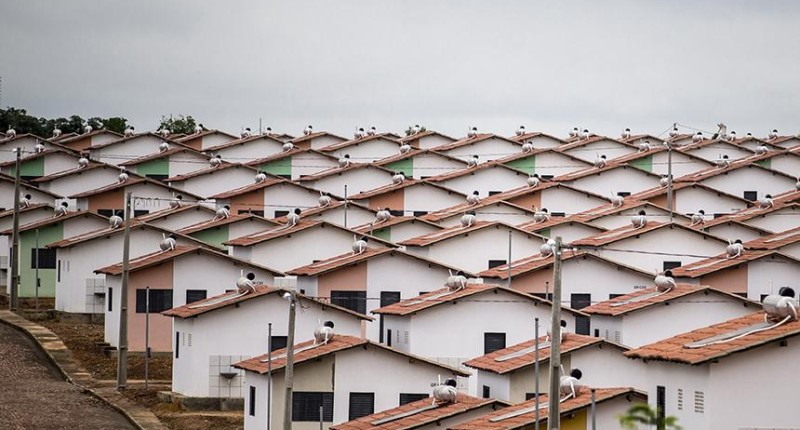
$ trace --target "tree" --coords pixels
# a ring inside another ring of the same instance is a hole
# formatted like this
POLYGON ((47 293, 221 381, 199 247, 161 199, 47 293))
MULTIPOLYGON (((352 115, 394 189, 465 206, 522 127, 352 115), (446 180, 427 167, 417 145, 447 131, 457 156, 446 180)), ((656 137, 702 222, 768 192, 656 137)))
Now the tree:
POLYGON ((627 430, 637 430, 639 424, 645 425, 647 429, 656 428, 660 430, 682 430, 682 427, 677 425, 677 418, 673 416, 665 417, 663 423, 659 423, 659 414, 657 409, 653 409, 647 404, 636 404, 629 409, 625 415, 619 416, 619 422, 622 427, 627 430))
MULTIPOLYGON (((405 135, 408 136, 414 134, 414 128, 410 126, 405 130, 405 135)), ((420 132, 422 132, 427 131, 426 127, 422 126, 419 131, 420 132)))
POLYGON ((111 117, 102 121, 104 129, 116 132, 122 134, 127 127, 127 119, 123 117, 111 117))
POLYGON ((15 129, 18 134, 30 133, 45 138, 52 136, 53 129, 58 128, 63 133, 83 133, 84 127, 84 122, 88 123, 93 129, 97 130, 105 128, 122 134, 127 125, 126 118, 116 117, 105 119, 98 117, 94 117, 84 120, 80 115, 72 115, 68 118, 61 117, 54 119, 49 119, 42 117, 38 118, 28 114, 26 110, 10 107, 6 109, 0 109, 0 131, 5 131, 10 127, 15 129))
POLYGON ((171 114, 168 118, 167 116, 162 116, 158 129, 165 129, 170 130, 171 133, 176 134, 193 134, 197 125, 195 119, 190 115, 186 116, 180 115, 172 118, 171 114))

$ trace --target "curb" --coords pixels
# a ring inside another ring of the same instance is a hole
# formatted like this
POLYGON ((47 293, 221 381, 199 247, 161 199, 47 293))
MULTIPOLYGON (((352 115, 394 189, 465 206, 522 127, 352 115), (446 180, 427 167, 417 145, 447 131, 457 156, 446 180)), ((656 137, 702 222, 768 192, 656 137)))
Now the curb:
POLYGON ((64 377, 65 381, 79 388, 84 392, 100 400, 121 414, 135 427, 140 430, 168 430, 167 426, 160 422, 154 414, 144 407, 137 405, 136 415, 143 415, 139 417, 153 422, 143 423, 138 420, 126 409, 111 400, 94 389, 90 388, 86 385, 94 382, 94 378, 78 363, 72 357, 71 352, 63 343, 60 338, 51 331, 22 317, 7 310, 0 310, 0 322, 22 333, 32 339, 54 367, 64 377), (64 351, 63 364, 53 353, 58 351, 64 351), (38 336, 29 329, 34 329, 41 332, 38 336), (73 370, 70 373, 65 367, 73 370))

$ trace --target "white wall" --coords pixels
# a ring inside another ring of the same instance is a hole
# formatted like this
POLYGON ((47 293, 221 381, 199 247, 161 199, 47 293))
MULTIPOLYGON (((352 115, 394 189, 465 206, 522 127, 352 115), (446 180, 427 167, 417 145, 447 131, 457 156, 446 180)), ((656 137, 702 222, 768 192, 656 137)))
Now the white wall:
MULTIPOLYGON (((257 244, 252 246, 251 260, 255 263, 284 272, 288 270, 310 264, 315 260, 322 260, 352 251, 353 236, 345 231, 328 226, 326 227, 315 227, 297 232, 289 236, 275 239, 257 244)), ((377 246, 374 242, 369 246, 377 246)))
POLYGON ((769 167, 774 170, 784 173, 791 176, 797 176, 800 172, 800 156, 793 153, 788 153, 775 156, 770 159, 769 167))
MULTIPOLYGON (((503 202, 499 202, 494 204, 474 209, 477 219, 481 221, 496 221, 511 225, 518 225, 533 221, 533 214, 517 208, 503 202)), ((441 220, 437 223, 444 227, 460 226, 462 217, 465 211, 455 213, 451 216, 441 220)))
MULTIPOLYGON (((712 217, 716 213, 729 213, 738 211, 746 208, 747 206, 745 202, 701 188, 687 187, 675 191, 675 208, 678 213, 694 213, 701 209, 705 211, 707 216, 712 217)), ((736 194, 741 197, 742 193, 736 194)))
MULTIPOLYGON (((179 332, 182 341, 192 335, 192 345, 181 345, 179 358, 175 359, 173 354, 173 391, 189 396, 202 397, 216 397, 218 393, 211 393, 212 382, 219 380, 219 375, 210 373, 210 357, 231 355, 250 357, 267 353, 268 347, 268 327, 271 322, 273 336, 287 336, 289 303, 276 293, 242 302, 237 306, 231 306, 212 311, 189 319, 174 318, 172 338, 175 342, 175 331, 179 332)), ((303 311, 296 311, 295 344, 313 339, 313 332, 320 321, 334 321, 336 333, 359 337, 361 328, 360 320, 350 315, 328 307, 322 308, 318 303, 302 300, 303 311)), ((241 375, 233 379, 230 384, 242 384, 241 375)))
POLYGON ((465 167, 465 164, 433 153, 423 153, 412 158, 412 175, 414 179, 420 179, 433 176, 449 173, 465 167))
MULTIPOLYGON (((404 209, 407 211, 424 211, 431 212, 448 207, 454 206, 464 202, 464 197, 456 193, 447 191, 430 185, 407 186, 403 191, 404 203, 404 209)), ((406 211, 405 215, 410 216, 414 214, 406 211)))
POLYGON ((773 255, 749 262, 747 265, 747 274, 748 298, 761 302, 761 294, 777 294, 781 287, 787 286, 792 288, 796 291, 800 291, 800 263, 783 257, 773 255))
POLYGON ((231 167, 220 171, 209 170, 208 173, 170 184, 175 187, 200 196, 206 197, 225 192, 248 185, 253 184, 256 172, 248 168, 240 167, 231 167))
POLYGON ((708 160, 712 162, 721 159, 724 155, 728 156, 730 160, 735 160, 753 155, 753 152, 740 148, 732 144, 717 142, 719 143, 710 144, 699 148, 686 150, 682 151, 694 156, 708 160))
MULTIPOLYGON (((501 225, 488 227, 469 233, 466 237, 461 235, 427 246, 429 250, 427 257, 470 272, 478 272, 488 269, 489 260, 508 260, 509 255, 508 246, 509 228, 501 225), (467 248, 471 252, 464 252, 467 248)), ((542 243, 542 239, 524 234, 516 230, 512 230, 512 260, 518 259, 530 254, 532 249, 538 249, 542 243)), ((409 247, 409 251, 415 252, 420 247, 409 247)))
POLYGON ((473 144, 463 145, 443 152, 453 157, 466 161, 473 157, 474 155, 478 155, 481 162, 489 161, 520 152, 522 146, 511 142, 494 137, 485 139, 473 144))
POLYGON ((304 183, 320 190, 325 191, 337 195, 344 196, 344 189, 347 184, 347 194, 352 195, 377 188, 391 183, 391 175, 385 171, 373 168, 362 167, 357 169, 347 171, 341 174, 335 174, 324 177, 310 183, 304 183))
MULTIPOLYGON (((646 366, 648 402, 655 410, 657 398, 657 386, 665 386, 665 415, 678 417, 678 422, 684 429, 701 430, 708 430, 726 428, 740 428, 739 426, 729 427, 714 427, 710 425, 708 406, 706 406, 706 413, 702 414, 694 412, 694 396, 696 391, 705 393, 708 402, 709 374, 708 365, 692 366, 655 361, 648 361, 646 366), (682 390, 683 406, 679 410, 678 403, 678 389, 682 390)), ((754 409, 746 408, 747 413, 753 414, 754 409)), ((742 390, 735 390, 736 394, 742 396, 742 390)), ((748 402, 752 400, 749 395, 744 397, 748 402)))
MULTIPOLYGON (((695 158, 690 157, 677 151, 672 151, 672 172, 673 178, 675 178, 705 169, 713 166, 713 164, 708 162, 704 162, 695 158)), ((652 155, 652 172, 661 175, 665 175, 669 173, 669 156, 666 150, 652 155)))
POLYGON ((338 162, 329 158, 316 153, 309 152, 291 156, 291 169, 292 179, 294 180, 307 175, 313 175, 319 172, 338 166, 338 162))
MULTIPOLYGON (((541 192, 541 207, 546 208, 551 212, 564 212, 567 214, 573 214, 591 209, 608 203, 608 201, 573 190, 566 188, 549 188, 541 192)), ((606 191, 603 196, 610 196, 610 191, 606 191)))
POLYGON ((488 168, 437 183, 445 187, 449 188, 466 195, 471 195, 475 190, 479 191, 481 197, 489 196, 489 192, 501 192, 526 185, 528 175, 520 173, 501 167, 495 167, 493 168, 488 168))
POLYGON ((582 162, 566 156, 558 152, 552 151, 548 151, 535 155, 535 172, 541 176, 546 175, 560 176, 588 168, 592 166, 593 158, 587 162, 582 162))
POLYGON ((609 196, 613 193, 624 192, 629 192, 633 194, 659 186, 660 178, 654 175, 649 175, 633 167, 621 167, 574 180, 571 185, 577 188, 598 194, 604 196, 609 196))
POLYGON ((163 140, 157 136, 151 135, 142 135, 128 139, 123 142, 99 148, 89 148, 90 153, 92 158, 102 162, 114 165, 118 165, 127 161, 159 152, 159 146, 163 140))
POLYGON ((765 216, 760 216, 744 221, 746 224, 767 230, 773 232, 780 232, 800 227, 800 210, 794 207, 787 207, 770 213, 765 216))
POLYGON ((772 173, 753 167, 744 167, 725 174, 717 175, 701 181, 705 185, 733 195, 743 197, 745 191, 757 191, 759 199, 767 194, 775 195, 787 191, 795 190, 795 186, 796 180, 782 175, 772 173))
POLYGON ((291 211, 296 207, 304 208, 307 207, 314 207, 318 206, 319 193, 302 188, 290 183, 282 183, 267 187, 264 191, 264 216, 267 218, 275 218, 275 211, 291 211))
POLYGON ((609 160, 637 152, 637 150, 626 145, 606 139, 603 139, 564 151, 565 153, 577 158, 593 163, 596 158, 600 155, 606 155, 607 159, 609 160))
POLYGON ((47 182, 41 184, 42 189, 64 196, 69 196, 100 188, 118 182, 119 172, 109 168, 96 168, 86 171, 78 171, 69 175, 47 182))
POLYGON ((246 163, 253 160, 270 156, 282 152, 282 142, 276 140, 265 138, 261 138, 223 148, 209 150, 216 155, 221 155, 224 160, 239 163, 246 163))
POLYGON ((757 231, 738 224, 730 223, 724 223, 709 227, 703 230, 715 236, 732 241, 736 239, 740 239, 745 242, 762 237, 757 231))
POLYGON ((384 138, 378 138, 369 141, 357 143, 329 152, 333 155, 338 158, 343 156, 348 153, 353 161, 369 163, 398 154, 400 144, 384 138))

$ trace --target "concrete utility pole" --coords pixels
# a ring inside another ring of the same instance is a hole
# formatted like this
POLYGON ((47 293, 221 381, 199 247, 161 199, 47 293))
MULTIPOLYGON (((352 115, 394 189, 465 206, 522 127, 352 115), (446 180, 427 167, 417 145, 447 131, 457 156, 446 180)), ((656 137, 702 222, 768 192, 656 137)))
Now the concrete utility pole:
POLYGON ((266 430, 270 430, 272 416, 271 412, 271 408, 272 376, 272 348, 273 350, 272 341, 272 324, 270 321, 268 324, 268 350, 267 354, 268 358, 268 370, 267 391, 266 395, 267 405, 267 419, 266 430))
POLYGON ((290 303, 287 339, 287 350, 285 370, 285 397, 284 401, 285 405, 284 412, 284 430, 292 430, 292 410, 293 388, 294 343, 296 311, 296 297, 294 292, 287 292, 290 303))
POLYGON ((511 289, 512 277, 512 232, 510 229, 508 232, 508 265, 507 263, 508 273, 507 288, 511 289))
POLYGON ((550 367, 548 401, 549 399, 548 418, 548 430, 556 430, 560 428, 560 412, 559 408, 560 392, 560 374, 561 358, 560 354, 561 332, 561 278, 562 238, 558 235, 555 239, 554 251, 552 315, 551 324, 551 336, 550 334, 551 346, 550 367))
POLYGON ((667 203, 669 211, 669 218, 670 222, 673 222, 674 211, 673 208, 673 185, 672 162, 672 143, 667 141, 668 159, 668 182, 667 199, 667 203))
POLYGON ((125 212, 125 220, 123 248, 122 275, 120 297, 120 312, 118 344, 117 389, 120 390, 125 389, 127 384, 127 351, 128 347, 127 336, 128 293, 129 271, 130 236, 131 218, 132 192, 126 193, 125 212))
POLYGON ((540 418, 539 414, 540 402, 539 395, 540 397, 540 390, 539 381, 540 377, 539 358, 539 319, 537 316, 535 319, 535 379, 535 424, 534 429, 539 430, 540 426, 540 418))
POLYGON ((14 149, 16 153, 15 172, 15 179, 13 215, 11 262, 10 306, 10 310, 15 311, 18 309, 19 280, 19 240, 20 184, 21 146, 14 149))

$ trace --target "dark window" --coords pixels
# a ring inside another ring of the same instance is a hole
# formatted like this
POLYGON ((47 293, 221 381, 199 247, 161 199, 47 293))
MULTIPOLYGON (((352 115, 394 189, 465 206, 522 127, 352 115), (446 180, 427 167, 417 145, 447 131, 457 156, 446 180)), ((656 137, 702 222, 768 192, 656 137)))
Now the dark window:
POLYGON ((553 179, 554 175, 540 175, 540 178, 544 180, 549 180, 553 179))
POLYGON ((427 211, 414 211, 413 214, 413 216, 418 217, 426 215, 430 212, 427 211))
POLYGON ((665 403, 666 391, 664 386, 657 386, 656 402, 657 424, 657 428, 664 428, 663 424, 665 420, 666 413, 665 408, 665 403))
POLYGON ((679 261, 664 261, 663 264, 663 269, 664 271, 679 267, 683 264, 679 261))
POLYGON ((565 217, 566 215, 566 213, 564 212, 551 212, 551 217, 565 217))
POLYGON ((625 295, 623 294, 615 294, 611 293, 613 294, 609 294, 609 300, 625 295))
POLYGON ((180 334, 177 330, 175 333, 175 359, 178 359, 179 357, 180 343, 180 334))
POLYGON ((525 401, 530 400, 538 397, 536 393, 525 393, 525 401))
POLYGON ((386 334, 387 338, 387 346, 391 347, 392 345, 392 331, 391 329, 387 329, 386 334))
MULTIPOLYGON (((276 210, 275 212, 275 216, 273 217, 277 218, 282 217, 288 215, 290 211, 286 210, 276 210)), ((240 211, 240 213, 245 212, 245 213, 248 211, 240 211)))
POLYGON ((758 199, 757 195, 757 191, 744 191, 743 196, 745 200, 751 201, 755 201, 758 199))
POLYGON ((630 196, 632 194, 629 192, 617 192, 617 196, 626 197, 630 196))
POLYGON ((761 294, 760 297, 760 302, 762 302, 763 304, 764 299, 769 295, 765 294, 761 294))
POLYGON ((34 176, 24 175, 20 175, 20 179, 23 181, 29 181, 40 178, 43 176, 37 176, 39 175, 34 176))
POLYGON ((57 281, 60 282, 61 282, 61 260, 58 260, 57 263, 57 281))
POLYGON ((31 250, 31 269, 35 269, 37 264, 37 254, 38 256, 38 267, 41 269, 56 269, 56 250, 47 248, 35 248, 31 250))
POLYGON ((357 419, 374 413, 374 393, 352 393, 351 391, 349 401, 349 420, 357 419))
POLYGON ((727 215, 729 214, 723 213, 714 213, 714 219, 727 215))
POLYGON ((271 339, 270 348, 271 346, 271 351, 274 351, 280 349, 286 348, 288 340, 287 336, 272 336, 271 339))
POLYGON ((331 303, 335 304, 359 313, 364 314, 366 313, 366 291, 331 291, 331 303))
POLYGON ((425 393, 400 393, 399 398, 399 405, 401 406, 413 402, 429 398, 429 395, 425 393))
POLYGON ((100 215, 107 217, 111 217, 117 211, 113 209, 98 209, 97 212, 100 215))
POLYGON ((429 293, 429 291, 420 291, 418 295, 423 295, 429 293))
POLYGON ((491 269, 500 266, 504 265, 508 262, 505 260, 489 260, 488 263, 488 268, 491 269))
MULTIPOLYGON (((571 303, 570 307, 574 309, 581 309, 590 305, 591 303, 591 294, 579 293, 571 294, 571 303)), ((576 323, 575 332, 578 334, 589 335, 590 331, 590 324, 589 317, 581 316, 576 316, 576 323)))
MULTIPOLYGON (((238 214, 252 214, 258 216, 264 217, 264 212, 263 210, 259 211, 255 210, 238 210, 238 214)), ((282 215, 277 215, 278 210, 277 212, 276 210, 276 217, 280 216, 284 216, 282 215)), ((288 211, 284 211, 287 213, 288 215, 288 211)))
POLYGON ((108 312, 112 312, 113 310, 113 290, 110 286, 108 289, 108 293, 106 298, 107 302, 107 308, 108 312))
POLYGON ((490 398, 491 394, 490 386, 484 385, 482 387, 482 397, 485 398, 490 398))
POLYGON ((506 333, 484 333, 484 354, 488 354, 495 351, 506 348, 506 333))
POLYGON ((133 216, 136 217, 137 217, 149 214, 151 212, 148 210, 134 210, 133 212, 133 216))
POLYGON ((490 196, 496 195, 501 193, 501 191, 489 191, 488 194, 490 196))
POLYGON ((154 180, 163 181, 169 177, 169 175, 159 174, 146 174, 145 177, 149 178, 154 180))
POLYGON ((744 293, 733 293, 739 296, 744 298, 748 298, 748 293, 746 292, 742 292, 744 293))
POLYGON ((333 411, 334 399, 333 392, 293 392, 292 404, 292 421, 300 422, 302 421, 319 422, 320 405, 323 409, 323 422, 333 422, 333 411))
POLYGON ((547 300, 551 300, 552 298, 552 293, 531 293, 532 295, 541 299, 547 300))
MULTIPOLYGON (((148 292, 150 293, 149 304, 149 313, 158 313, 173 308, 173 303, 172 290, 156 289, 152 289, 148 292)), ((136 289, 136 313, 146 313, 147 293, 147 289, 136 289)))
MULTIPOLYGON (((388 306, 395 303, 399 302, 401 298, 400 292, 392 291, 382 291, 380 294, 380 307, 388 306)), ((382 343, 384 342, 384 316, 380 314, 379 319, 379 342, 382 343)))
MULTIPOLYGON (((188 304, 202 300, 207 298, 207 290, 186 290, 186 304, 188 304)), ((152 293, 151 298, 152 300, 152 293)))
POLYGON ((249 415, 251 416, 255 416, 256 393, 256 387, 254 386, 250 386, 249 389, 249 415))
POLYGON ((293 179, 292 178, 290 174, 283 174, 281 175, 274 175, 288 180, 289 180, 293 179))
POLYGON ((599 329, 595 329, 594 332, 594 337, 600 337, 600 331, 599 329))
POLYGON ((404 216, 404 210, 390 210, 390 214, 393 216, 404 216))

